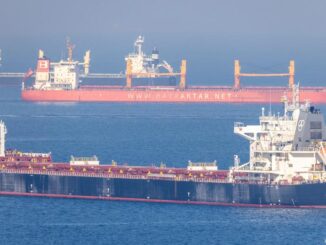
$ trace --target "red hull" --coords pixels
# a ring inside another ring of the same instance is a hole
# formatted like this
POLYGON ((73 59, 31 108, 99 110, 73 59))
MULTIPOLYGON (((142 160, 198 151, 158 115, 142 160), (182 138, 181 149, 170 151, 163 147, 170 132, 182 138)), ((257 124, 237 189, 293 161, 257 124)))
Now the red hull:
MULTIPOLYGON (((140 87, 129 90, 119 87, 105 87, 89 86, 74 90, 22 90, 22 99, 28 101, 36 101, 89 102, 148 102, 171 103, 271 103, 279 103, 284 95, 291 95, 290 89, 284 87, 251 87, 235 90, 230 87, 193 87, 183 90, 172 88, 156 88, 152 87, 142 88, 140 87)), ((326 87, 304 87, 300 89, 300 100, 303 101, 309 100, 311 103, 318 104, 326 103, 326 87)))

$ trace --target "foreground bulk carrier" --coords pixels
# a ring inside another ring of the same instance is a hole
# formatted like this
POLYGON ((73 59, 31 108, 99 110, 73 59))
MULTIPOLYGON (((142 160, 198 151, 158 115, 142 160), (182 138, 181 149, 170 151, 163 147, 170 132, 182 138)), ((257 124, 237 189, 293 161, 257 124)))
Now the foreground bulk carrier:
MULTIPOLYGON (((28 101, 58 101, 89 102, 143 102, 178 103, 279 103, 282 97, 285 95, 289 96, 294 85, 295 67, 294 60, 290 61, 287 73, 267 74, 245 73, 241 72, 240 62, 237 59, 234 64, 234 86, 190 86, 186 84, 186 60, 182 60, 179 72, 175 72, 171 65, 164 61, 160 62, 158 49, 154 49, 149 57, 143 52, 142 47, 144 40, 140 35, 135 42, 135 51, 126 57, 126 69, 125 74, 89 74, 90 60, 90 52, 87 50, 83 63, 72 60, 72 50, 73 46, 68 45, 68 59, 60 62, 52 62, 40 51, 35 74, 35 83, 31 86, 23 86, 22 93, 22 99, 28 101), (244 87, 240 85, 240 77, 288 77, 289 81, 288 86, 280 87, 244 87), (121 85, 81 85, 79 77, 99 78, 101 77, 125 79, 125 83, 121 85), (149 79, 157 79, 163 77, 169 78, 168 83, 161 85, 156 84, 141 86, 135 82, 138 78, 149 79), (84 72, 81 72, 80 66, 84 66, 84 72), (179 78, 179 84, 176 84, 176 78, 179 78)), ((304 101, 308 100, 313 103, 326 103, 326 87, 301 87, 301 100, 304 101)))
POLYGON ((294 85, 291 103, 284 99, 284 115, 276 116, 271 114, 265 115, 264 108, 259 119, 259 124, 246 126, 242 123, 235 123, 234 132, 250 142, 250 161, 241 165, 238 155, 234 155, 234 166, 227 170, 218 170, 217 162, 207 163, 189 163, 187 168, 173 168, 164 166, 156 167, 118 165, 115 161, 110 165, 100 165, 97 157, 72 157, 69 163, 53 163, 49 154, 18 153, 14 151, 5 151, 4 145, 5 125, 0 123, 1 142, 0 161, 0 194, 7 195, 56 197, 110 200, 142 201, 151 202, 220 205, 265 207, 287 207, 326 208, 326 131, 324 118, 320 111, 308 103, 299 104, 298 88, 294 85))

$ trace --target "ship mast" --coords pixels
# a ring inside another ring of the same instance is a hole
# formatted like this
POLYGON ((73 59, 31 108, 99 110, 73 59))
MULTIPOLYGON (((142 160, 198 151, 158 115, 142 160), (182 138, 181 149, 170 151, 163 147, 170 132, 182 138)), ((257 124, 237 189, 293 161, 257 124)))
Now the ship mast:
POLYGON ((284 116, 287 116, 288 114, 288 112, 292 112, 296 109, 299 109, 300 107, 300 97, 299 84, 294 84, 292 87, 292 103, 289 103, 287 97, 285 96, 283 100, 284 106, 284 116))
POLYGON ((142 46, 144 42, 144 37, 142 36, 138 36, 138 37, 134 44, 135 48, 135 50, 136 54, 142 56, 143 54, 142 50, 142 46))
POLYGON ((299 90, 299 84, 297 85, 294 84, 292 88, 292 102, 294 107, 297 108, 298 108, 300 104, 299 103, 299 98, 300 100, 299 95, 300 95, 299 90))
POLYGON ((68 38, 67 36, 66 45, 68 52, 68 62, 72 62, 73 60, 72 55, 73 57, 73 50, 75 47, 75 45, 71 43, 69 36, 68 38))

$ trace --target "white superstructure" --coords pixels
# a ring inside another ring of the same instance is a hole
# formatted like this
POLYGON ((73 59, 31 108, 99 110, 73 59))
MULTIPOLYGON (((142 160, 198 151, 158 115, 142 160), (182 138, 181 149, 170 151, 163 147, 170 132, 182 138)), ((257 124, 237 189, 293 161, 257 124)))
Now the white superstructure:
POLYGON ((0 157, 4 157, 5 155, 5 138, 7 131, 6 127, 3 121, 0 121, 0 157))
POLYGON ((270 182, 275 183, 282 182, 287 183, 320 181, 326 181, 325 167, 326 161, 326 132, 324 118, 320 111, 307 103, 299 105, 299 91, 298 86, 294 86, 292 93, 292 102, 289 104, 286 99, 284 102, 284 115, 266 115, 263 108, 259 125, 245 125, 242 123, 235 123, 234 132, 246 139, 250 141, 250 158, 248 163, 241 165, 239 163, 239 158, 235 155, 235 166, 232 171, 238 171, 252 173, 253 177, 267 178, 270 182))
POLYGON ((151 55, 146 55, 143 50, 142 48, 144 41, 144 37, 139 35, 134 44, 134 52, 129 54, 125 59, 126 61, 130 60, 132 64, 132 73, 137 75, 138 74, 154 73, 158 73, 161 67, 162 68, 171 73, 173 72, 173 69, 171 65, 170 65, 165 61, 163 60, 160 64, 159 56, 159 52, 155 47, 153 50, 151 55))
POLYGON ((84 58, 84 62, 74 61, 72 58, 72 51, 74 47, 69 41, 67 44, 68 50, 68 56, 67 60, 61 60, 58 62, 52 62, 44 56, 44 52, 41 50, 39 50, 39 54, 36 72, 35 73, 35 79, 34 88, 40 90, 70 90, 78 88, 79 82, 80 66, 83 66, 85 75, 89 74, 90 54, 90 50, 86 51, 84 58))
POLYGON ((206 162, 196 162, 196 163, 189 161, 188 163, 187 170, 194 171, 217 171, 218 169, 217 163, 216 161, 208 163, 206 162))
POLYGON ((53 65, 53 69, 52 78, 50 75, 50 79, 52 83, 52 87, 54 87, 66 89, 75 89, 78 87, 79 79, 79 72, 78 61, 65 61, 61 60, 60 62, 56 63, 51 63, 52 67, 53 65))
POLYGON ((99 161, 97 157, 96 156, 90 157, 77 157, 71 156, 70 165, 88 165, 95 166, 99 165, 100 162, 99 161))

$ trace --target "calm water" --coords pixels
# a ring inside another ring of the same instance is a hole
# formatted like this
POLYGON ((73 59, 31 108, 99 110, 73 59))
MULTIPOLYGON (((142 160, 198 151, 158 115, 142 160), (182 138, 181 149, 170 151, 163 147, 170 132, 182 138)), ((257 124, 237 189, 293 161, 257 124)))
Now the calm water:
MULTIPOLYGON (((0 83, 0 118, 6 122, 8 130, 7 147, 27 151, 52 152, 55 161, 68 161, 71 155, 80 156, 98 155, 102 163, 108 163, 112 160, 133 165, 142 164, 148 165, 164 163, 170 166, 185 166, 188 160, 197 161, 210 161, 217 160, 220 168, 227 168, 231 165, 234 154, 239 154, 243 161, 247 161, 248 143, 233 134, 233 121, 241 121, 247 123, 256 123, 262 106, 268 110, 269 105, 226 105, 123 104, 87 103, 83 104, 65 103, 25 103, 19 100, 19 85, 0 83)), ((326 232, 324 224, 326 220, 326 210, 265 209, 197 206, 78 200, 35 198, 0 197, 0 244, 325 244, 326 232)), ((283 109, 279 106, 273 106, 272 110, 276 113, 283 109)), ((320 107, 326 114, 326 106, 320 107)))

